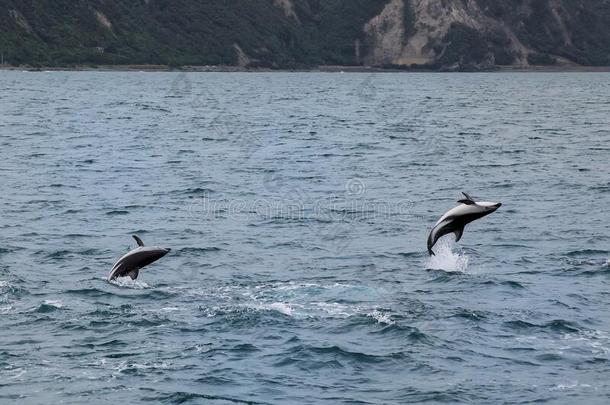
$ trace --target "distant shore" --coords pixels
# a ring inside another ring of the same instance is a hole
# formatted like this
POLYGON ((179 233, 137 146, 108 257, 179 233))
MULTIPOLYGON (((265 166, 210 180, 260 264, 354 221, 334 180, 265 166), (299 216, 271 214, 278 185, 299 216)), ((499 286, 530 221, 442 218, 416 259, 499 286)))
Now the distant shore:
MULTIPOLYGON (((59 67, 55 66, 36 66, 24 65, 20 66, 0 65, 0 70, 25 71, 37 72, 44 71, 88 71, 111 72, 317 72, 340 73, 365 73, 369 72, 382 73, 408 73, 427 72, 442 73, 447 71, 424 68, 394 68, 355 66, 324 65, 308 68, 283 69, 255 68, 225 65, 189 66, 172 67, 165 65, 156 65, 146 64, 144 65, 83 65, 59 67)), ((584 66, 576 65, 536 66, 530 65, 526 66, 497 66, 493 69, 468 72, 486 72, 490 73, 501 72, 610 72, 610 66, 584 66)))

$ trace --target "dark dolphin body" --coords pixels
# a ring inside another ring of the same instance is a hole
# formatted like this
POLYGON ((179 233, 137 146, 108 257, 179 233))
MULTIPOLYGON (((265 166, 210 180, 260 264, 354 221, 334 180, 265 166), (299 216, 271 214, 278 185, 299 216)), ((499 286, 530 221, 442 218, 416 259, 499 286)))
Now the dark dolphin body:
POLYGON ((441 237, 450 233, 455 233, 456 241, 460 240, 466 225, 473 221, 495 212, 502 204, 494 202, 475 202, 468 194, 463 193, 466 198, 458 201, 460 205, 452 209, 446 213, 439 219, 430 233, 428 238, 427 245, 428 251, 430 255, 434 255, 432 248, 441 237))
POLYGON ((135 280, 138 276, 140 269, 158 260, 171 251, 171 249, 154 246, 146 247, 138 236, 134 235, 133 236, 139 246, 139 247, 129 252, 120 258, 113 267, 108 277, 108 280, 112 280, 121 277, 130 276, 132 280, 135 280))

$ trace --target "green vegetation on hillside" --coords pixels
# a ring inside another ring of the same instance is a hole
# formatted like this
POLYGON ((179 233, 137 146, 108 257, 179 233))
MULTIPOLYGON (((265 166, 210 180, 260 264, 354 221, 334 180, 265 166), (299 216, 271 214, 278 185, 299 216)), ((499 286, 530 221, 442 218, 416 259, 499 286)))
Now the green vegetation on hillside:
POLYGON ((539 55, 557 55, 584 65, 610 65, 610 2, 606 0, 516 0, 501 1, 493 0, 476 0, 488 15, 503 22, 514 30, 518 38, 524 45, 537 51, 532 57, 532 62, 538 61, 546 64, 552 60, 550 56, 541 59, 539 55))
POLYGON ((314 59, 318 63, 344 65, 353 65, 357 64, 355 57, 355 39, 364 42, 364 34, 363 27, 371 18, 380 13, 389 0, 310 0, 310 21, 305 26, 306 36, 312 43, 317 44, 318 54, 314 59))
MULTIPOLYGON (((292 0, 294 15, 287 12, 274 0, 0 0, 0 50, 6 63, 53 66, 96 64, 161 64, 173 66, 190 65, 234 65, 240 62, 256 67, 293 68, 323 64, 355 65, 364 60, 374 42, 367 38, 364 29, 365 24, 381 12, 390 0, 292 0), (239 48, 246 56, 239 59, 239 48)), ((528 55, 520 55, 533 64, 554 64, 563 58, 585 65, 610 65, 610 0, 474 0, 487 16, 482 20, 492 25, 474 28, 455 22, 444 37, 426 45, 434 50, 437 58, 431 67, 439 68, 456 67, 461 70, 486 69, 492 65, 512 65, 518 58, 510 38, 517 39, 525 48, 528 55)), ((403 24, 405 29, 403 45, 416 31, 415 0, 404 0, 403 24)))
POLYGON ((233 44, 241 46, 247 53, 270 63, 285 64, 290 62, 288 49, 292 44, 295 29, 293 24, 285 18, 281 9, 273 5, 272 0, 251 0, 247 1, 231 0, 206 0, 195 2, 187 0, 154 0, 149 2, 134 0, 55 0, 51 2, 40 0, 0 0, 0 45, 4 51, 6 59, 13 63, 73 64, 78 63, 144 63, 177 65, 184 64, 233 64, 237 61, 233 44), (98 14, 112 23, 108 28, 100 22, 98 14), (32 29, 24 28, 19 22, 21 15, 32 29), (20 17, 15 18, 15 9, 20 17))
POLYGON ((291 67, 324 63, 343 64, 355 64, 354 41, 363 37, 362 26, 383 8, 388 0, 297 0, 295 5, 299 20, 285 15, 284 11, 271 0, 148 0, 4 0, 0 0, 0 51, 4 53, 5 60, 15 64, 30 64, 59 65, 93 63, 105 64, 231 65, 237 63, 236 44, 240 47, 256 66, 291 67), (100 21, 105 18, 112 24, 108 28, 100 21))
POLYGON ((404 31, 405 37, 405 41, 415 33, 415 27, 416 17, 414 9, 413 10, 412 0, 404 0, 403 20, 403 24, 405 32, 404 31))
POLYGON ((436 62, 435 67, 439 68, 452 66, 456 70, 474 70, 489 69, 496 65, 509 65, 514 62, 515 56, 510 49, 510 39, 502 32, 498 31, 482 32, 462 24, 453 23, 443 40, 437 47, 437 52, 440 56, 436 62))

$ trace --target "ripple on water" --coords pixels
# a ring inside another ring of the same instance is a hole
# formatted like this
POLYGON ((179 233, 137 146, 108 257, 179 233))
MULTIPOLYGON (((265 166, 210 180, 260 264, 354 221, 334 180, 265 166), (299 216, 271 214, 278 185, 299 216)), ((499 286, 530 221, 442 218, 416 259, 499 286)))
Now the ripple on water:
POLYGON ((0 335, 1 402, 37 403, 60 402, 245 403, 396 404, 421 401, 453 403, 604 402, 610 391, 606 380, 610 363, 608 257, 607 110, 609 75, 488 75, 260 73, 210 74, 90 72, 25 73, 4 71, 0 76, 4 99, 0 113, 1 174, 0 335), (424 239, 435 217, 454 204, 460 190, 506 202, 506 208, 471 225, 458 245, 451 234, 438 241, 435 257, 427 258, 424 239), (136 282, 128 278, 107 282, 108 260, 122 254, 126 236, 136 231, 148 240, 174 249, 156 267, 167 271, 144 271, 136 282), (271 206, 271 216, 255 208, 271 206), (584 98, 597 101, 583 108, 584 98))

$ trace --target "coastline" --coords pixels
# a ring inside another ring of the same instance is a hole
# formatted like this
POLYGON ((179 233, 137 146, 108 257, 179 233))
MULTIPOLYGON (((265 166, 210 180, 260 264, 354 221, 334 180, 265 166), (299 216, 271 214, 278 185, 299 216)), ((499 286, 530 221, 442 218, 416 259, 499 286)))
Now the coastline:
POLYGON ((173 67, 166 65, 156 65, 146 64, 142 65, 131 64, 127 65, 84 65, 59 67, 55 66, 36 66, 24 65, 20 66, 0 65, 0 71, 18 71, 41 72, 66 71, 85 72, 189 72, 212 73, 216 72, 233 73, 293 72, 349 73, 487 73, 504 73, 508 72, 523 73, 541 72, 548 73, 562 73, 585 72, 589 73, 610 72, 610 66, 555 65, 557 66, 539 65, 515 66, 510 65, 496 66, 492 69, 468 71, 449 71, 426 68, 390 68, 367 66, 356 66, 324 65, 291 69, 251 68, 247 67, 223 65, 189 66, 173 67))

